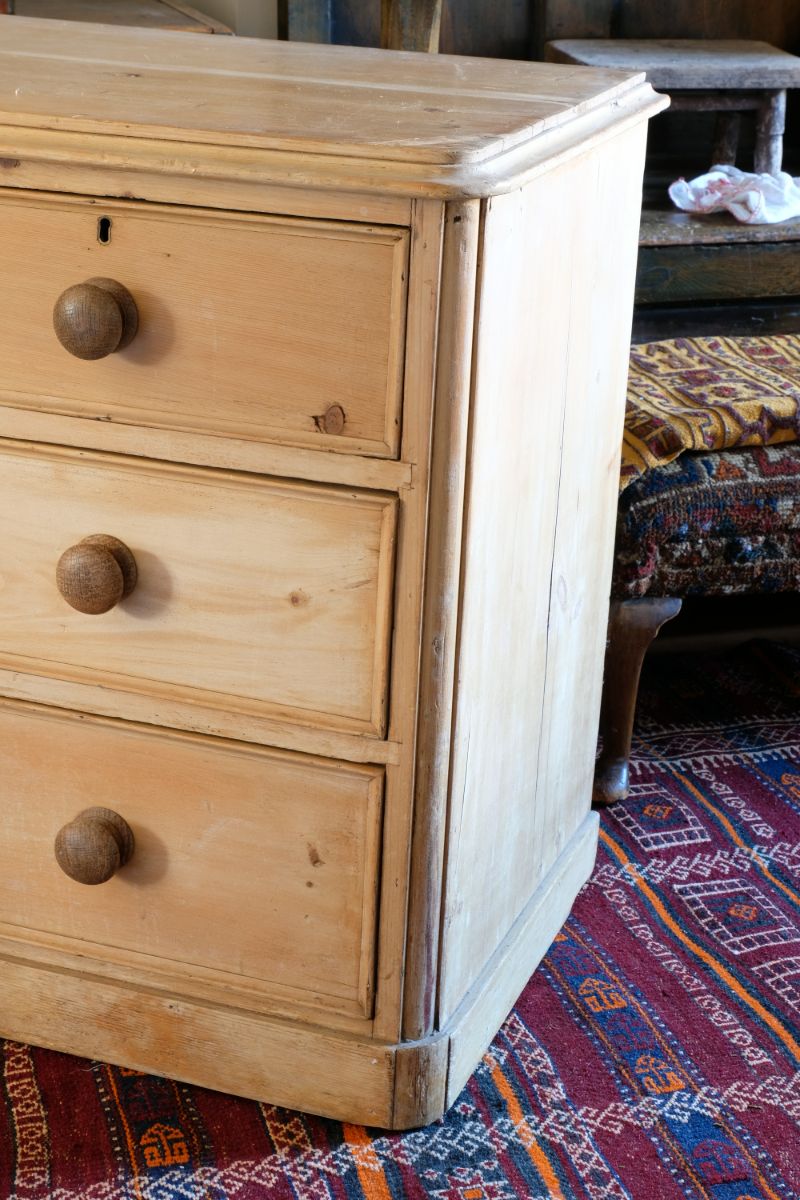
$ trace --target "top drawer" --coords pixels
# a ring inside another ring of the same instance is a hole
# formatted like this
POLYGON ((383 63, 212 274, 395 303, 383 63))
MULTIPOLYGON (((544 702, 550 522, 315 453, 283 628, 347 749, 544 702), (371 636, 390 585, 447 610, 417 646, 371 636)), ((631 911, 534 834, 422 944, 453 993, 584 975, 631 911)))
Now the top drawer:
POLYGON ((127 423, 386 457, 398 456, 408 243, 407 230, 196 211, 151 205, 23 196, 4 197, 0 206, 0 401, 43 410, 127 423), (56 340, 52 309, 65 289, 97 277, 114 279, 133 295, 139 314, 138 332, 128 346, 93 362, 74 357, 56 340))

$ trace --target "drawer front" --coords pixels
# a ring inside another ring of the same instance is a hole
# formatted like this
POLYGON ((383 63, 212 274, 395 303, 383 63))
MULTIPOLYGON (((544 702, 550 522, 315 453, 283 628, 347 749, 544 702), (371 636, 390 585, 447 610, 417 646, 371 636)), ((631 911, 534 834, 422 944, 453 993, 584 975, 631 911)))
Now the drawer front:
POLYGON ((377 493, 287 483, 235 473, 169 466, 141 460, 8 443, 0 446, 0 662, 25 672, 119 689, 122 716, 125 692, 344 731, 382 735, 385 721, 396 499, 377 493), (112 535, 130 549, 139 570, 135 590, 106 612, 90 615, 69 605, 57 587, 56 567, 64 553, 90 535, 112 535))
POLYGON ((43 708, 2 702, 0 706, 0 753, 3 781, 3 818, 0 833, 0 924, 49 936, 57 947, 129 967, 143 964, 138 955, 191 985, 192 971, 265 993, 307 992, 338 1000, 340 1009, 367 1015, 372 1002, 378 859, 383 783, 382 770, 269 751, 194 735, 161 733, 43 708), (57 864, 53 843, 59 830, 94 805, 115 811, 131 828, 135 842, 130 860, 107 881, 91 887, 68 877, 57 864))
POLYGON ((396 456, 398 448, 408 234, 405 230, 207 213, 151 206, 59 201, 35 198, 2 200, 0 228, 0 354, 5 402, 106 420, 384 456, 396 456), (138 330, 129 345, 93 362, 76 358, 57 341, 53 323, 54 304, 66 289, 97 277, 116 280, 132 294, 138 311, 138 330))

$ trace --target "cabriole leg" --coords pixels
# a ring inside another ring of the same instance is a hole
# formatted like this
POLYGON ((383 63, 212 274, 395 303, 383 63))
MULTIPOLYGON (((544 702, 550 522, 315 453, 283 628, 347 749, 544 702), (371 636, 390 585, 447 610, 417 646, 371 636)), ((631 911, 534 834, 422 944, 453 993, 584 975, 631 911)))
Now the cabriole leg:
POLYGON ((634 718, 640 675, 644 655, 664 623, 676 616, 681 607, 681 600, 673 597, 645 597, 640 599, 612 602, 610 609, 600 721, 603 748, 595 770, 593 803, 607 806, 625 798, 628 791, 629 762, 634 718))

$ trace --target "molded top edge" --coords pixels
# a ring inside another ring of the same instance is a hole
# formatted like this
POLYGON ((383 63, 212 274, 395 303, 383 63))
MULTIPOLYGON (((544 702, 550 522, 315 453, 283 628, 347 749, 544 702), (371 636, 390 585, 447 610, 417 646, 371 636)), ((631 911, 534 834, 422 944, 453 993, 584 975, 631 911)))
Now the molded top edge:
POLYGON ((134 139, 161 144, 166 155, 191 146, 196 170, 203 174, 203 157, 213 158, 213 148, 257 152, 281 157, 303 155, 306 185, 332 184, 326 159, 349 160, 355 176, 378 172, 384 190, 393 190, 392 176, 399 172, 406 193, 453 174, 466 186, 466 175, 475 175, 476 195, 485 169, 496 179, 499 160, 510 154, 517 162, 527 146, 597 110, 634 105, 655 111, 663 105, 638 74, 550 64, 279 42, 260 39, 201 37, 157 30, 7 16, 0 27, 0 119, 6 147, 13 128, 126 140, 135 156, 134 139))

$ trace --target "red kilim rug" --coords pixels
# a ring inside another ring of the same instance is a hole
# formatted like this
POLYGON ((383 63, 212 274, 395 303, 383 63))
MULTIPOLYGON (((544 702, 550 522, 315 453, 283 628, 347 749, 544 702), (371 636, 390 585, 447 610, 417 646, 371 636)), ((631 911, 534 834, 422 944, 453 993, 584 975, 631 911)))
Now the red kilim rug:
POLYGON ((391 1134, 327 1121, 9 1042, 3 1046, 0 1104, 0 1196, 5 1200, 345 1200, 509 1200, 516 1198, 790 1200, 800 1195, 800 652, 757 642, 724 658, 664 657, 650 663, 643 695, 631 797, 604 816, 597 868, 570 920, 447 1118, 421 1132, 391 1134))

